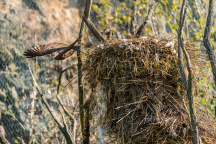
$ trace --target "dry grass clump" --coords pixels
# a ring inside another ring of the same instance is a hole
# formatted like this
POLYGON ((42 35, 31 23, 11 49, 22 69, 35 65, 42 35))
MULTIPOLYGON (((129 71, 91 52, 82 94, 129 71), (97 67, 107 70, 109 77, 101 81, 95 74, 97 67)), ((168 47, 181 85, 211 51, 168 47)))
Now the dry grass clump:
MULTIPOLYGON (((192 134, 189 117, 186 108, 182 102, 181 95, 184 97, 186 105, 188 105, 185 90, 181 78, 177 62, 177 41, 159 37, 157 36, 153 36, 149 38, 139 38, 127 40, 113 40, 103 45, 92 48, 87 55, 87 58, 85 62, 86 71, 87 71, 86 77, 91 87, 96 88, 96 86, 101 85, 106 88, 107 97, 105 103, 107 107, 105 122, 110 137, 120 143, 191 143, 192 138, 192 134)), ((197 114, 201 139, 205 143, 214 143, 216 134, 214 121, 200 104, 197 104, 197 114)), ((201 57, 195 43, 189 42, 185 42, 185 47, 190 56, 194 73, 197 81, 199 78, 201 61, 201 57)), ((194 80, 195 91, 197 91, 196 81, 194 80)))

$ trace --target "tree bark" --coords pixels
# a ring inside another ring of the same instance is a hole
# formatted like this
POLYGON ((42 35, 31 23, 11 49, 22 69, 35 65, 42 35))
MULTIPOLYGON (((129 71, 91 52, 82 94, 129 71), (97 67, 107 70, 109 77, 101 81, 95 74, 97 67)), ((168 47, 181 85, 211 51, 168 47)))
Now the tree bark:
POLYGON ((209 0, 209 7, 207 19, 206 24, 203 40, 204 45, 206 49, 206 51, 208 55, 211 65, 213 74, 213 78, 216 86, 216 64, 214 51, 211 44, 209 39, 212 26, 214 13, 213 4, 213 0, 209 0))
POLYGON ((184 46, 182 35, 182 30, 185 22, 187 10, 186 7, 186 0, 183 0, 181 10, 179 24, 179 31, 177 31, 178 33, 178 62, 182 78, 184 84, 186 89, 189 102, 190 115, 191 123, 193 134, 193 144, 200 144, 199 136, 198 125, 196 115, 196 111, 194 94, 193 87, 193 73, 189 56, 184 46), (187 64, 187 68, 189 73, 188 78, 187 78, 185 74, 184 67, 182 51, 182 49, 185 56, 187 64))

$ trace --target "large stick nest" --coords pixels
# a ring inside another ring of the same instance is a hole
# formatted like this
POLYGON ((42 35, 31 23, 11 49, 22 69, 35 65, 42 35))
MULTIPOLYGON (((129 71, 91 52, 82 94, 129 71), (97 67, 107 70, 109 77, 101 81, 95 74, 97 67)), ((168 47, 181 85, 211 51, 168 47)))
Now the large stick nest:
MULTIPOLYGON (((87 58, 84 65, 87 71, 86 78, 92 88, 96 88, 96 86, 101 85, 106 87, 107 99, 104 103, 106 104, 107 108, 106 116, 104 120, 110 136, 119 143, 191 143, 192 137, 192 131, 190 127, 190 119, 188 113, 188 102, 178 66, 177 51, 177 41, 159 37, 157 36, 153 36, 149 38, 139 38, 127 40, 113 40, 103 45, 93 47, 87 54, 87 58), (185 105, 183 104, 181 95, 185 100, 185 105)), ((212 143, 216 142, 215 122, 205 109, 199 102, 196 102, 196 106, 199 130, 200 136, 203 143, 212 143)), ((194 77, 194 92, 196 96, 198 93, 197 82, 200 76, 200 67, 205 62, 196 46, 196 44, 185 40, 184 44, 186 49, 190 56, 194 77)), ((185 68, 186 76, 188 72, 185 68)))

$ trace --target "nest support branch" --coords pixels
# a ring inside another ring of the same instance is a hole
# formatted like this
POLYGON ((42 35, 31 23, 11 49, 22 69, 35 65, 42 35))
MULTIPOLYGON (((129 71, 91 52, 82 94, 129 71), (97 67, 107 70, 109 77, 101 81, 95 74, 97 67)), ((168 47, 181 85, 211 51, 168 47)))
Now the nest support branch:
POLYGON ((188 54, 184 46, 182 35, 182 30, 185 22, 187 10, 186 7, 186 0, 183 0, 182 5, 180 16, 179 27, 179 31, 177 31, 178 35, 178 56, 179 66, 184 84, 186 89, 189 102, 190 116, 193 133, 193 142, 194 144, 198 144, 200 143, 198 127, 197 118, 196 114, 195 101, 193 87, 193 73, 190 59, 188 54), (182 49, 186 59, 187 67, 189 73, 187 79, 186 77, 184 69, 184 64, 183 62, 182 49))

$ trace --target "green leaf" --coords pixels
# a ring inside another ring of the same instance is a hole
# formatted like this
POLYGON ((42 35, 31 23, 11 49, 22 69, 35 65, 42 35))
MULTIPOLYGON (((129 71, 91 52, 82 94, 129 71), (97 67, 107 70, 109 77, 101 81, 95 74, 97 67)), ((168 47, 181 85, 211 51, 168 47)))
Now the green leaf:
POLYGON ((16 115, 13 113, 10 115, 13 117, 16 115))
POLYGON ((136 6, 140 3, 137 1, 133 1, 135 7, 136 6))
POLYGON ((205 100, 204 97, 201 101, 202 104, 205 104, 205 100))
POLYGON ((100 10, 98 6, 99 5, 93 4, 92 3, 92 7, 95 12, 99 12, 100 10))
POLYGON ((121 10, 121 8, 119 7, 118 8, 117 6, 116 11, 118 14, 121 10))

